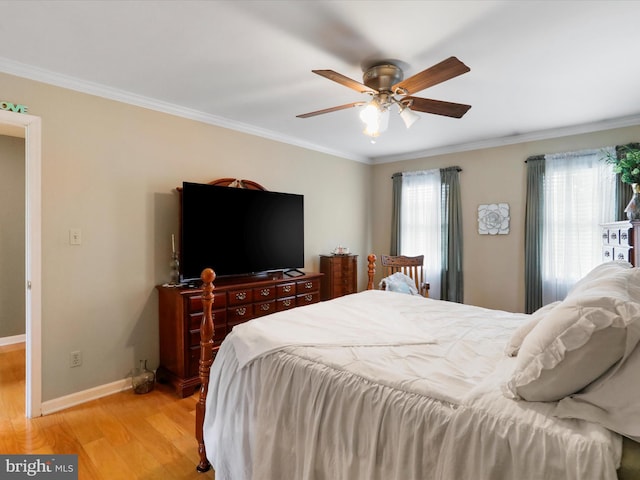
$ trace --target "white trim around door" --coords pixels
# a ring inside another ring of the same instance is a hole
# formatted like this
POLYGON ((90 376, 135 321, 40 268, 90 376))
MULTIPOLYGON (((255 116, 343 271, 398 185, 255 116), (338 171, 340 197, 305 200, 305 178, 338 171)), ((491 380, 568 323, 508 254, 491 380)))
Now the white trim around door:
POLYGON ((25 413, 27 418, 41 416, 42 389, 41 306, 42 289, 41 226, 41 121, 40 117, 8 111, 0 110, 0 133, 16 136, 25 137, 25 174, 26 190, 25 213, 26 218, 25 247, 26 334, 25 413))

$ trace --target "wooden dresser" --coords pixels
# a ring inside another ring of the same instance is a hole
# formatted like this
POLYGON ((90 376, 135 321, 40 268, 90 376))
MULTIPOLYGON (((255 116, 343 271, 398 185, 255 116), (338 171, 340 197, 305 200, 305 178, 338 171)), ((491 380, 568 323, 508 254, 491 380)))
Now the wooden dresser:
POLYGON ((640 222, 619 221, 602 224, 602 251, 603 261, 623 260, 629 262, 636 267, 640 266, 640 245, 638 245, 638 239, 640 239, 640 222))
POLYGON ((324 274, 321 284, 321 298, 323 301, 349 294, 357 292, 357 255, 347 254, 343 255, 320 255, 320 271, 324 274))
MULTIPOLYGON (((218 279, 215 283, 213 309, 214 329, 214 353, 219 347, 221 342, 232 329, 236 325, 261 316, 299 306, 319 302, 321 273, 308 273, 302 276, 292 278, 279 276, 250 281, 238 279, 218 279)), ((159 293, 159 315, 160 365, 157 372, 158 381, 171 383, 180 397, 192 395, 200 382, 198 374, 200 351, 200 328, 203 312, 201 297, 202 289, 183 287, 156 286, 159 293)))

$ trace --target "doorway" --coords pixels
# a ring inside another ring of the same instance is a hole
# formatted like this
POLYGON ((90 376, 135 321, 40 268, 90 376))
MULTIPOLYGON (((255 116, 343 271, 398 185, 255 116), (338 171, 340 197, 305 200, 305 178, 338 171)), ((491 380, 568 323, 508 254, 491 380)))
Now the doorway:
POLYGON ((41 411, 42 368, 41 361, 41 297, 42 293, 41 262, 41 118, 34 116, 8 111, 0 110, 0 134, 25 138, 25 296, 25 342, 26 346, 25 391, 25 414, 27 418, 41 416, 41 411))

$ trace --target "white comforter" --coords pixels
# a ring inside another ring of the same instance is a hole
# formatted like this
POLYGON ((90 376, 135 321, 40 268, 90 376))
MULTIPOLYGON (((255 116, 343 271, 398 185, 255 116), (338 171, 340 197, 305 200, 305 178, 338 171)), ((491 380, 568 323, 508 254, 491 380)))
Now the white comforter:
POLYGON ((235 329, 225 340, 212 367, 204 428, 207 453, 219 480, 371 480, 536 479, 615 480, 621 454, 621 437, 597 425, 575 420, 562 420, 552 417, 553 403, 519 402, 502 397, 500 386, 513 367, 513 360, 502 353, 512 331, 529 316, 380 291, 368 291, 266 317, 235 329), (306 317, 318 322, 331 316, 331 335, 318 334, 318 347, 309 342, 314 325, 302 320, 302 346, 295 346, 288 323, 306 317), (346 319, 342 330, 340 316, 364 309, 368 314, 360 317, 362 336, 354 335, 353 323, 346 319), (269 333, 262 345, 258 331, 269 333), (405 325, 410 335, 403 334, 398 325, 405 325), (242 350, 240 367, 235 349, 242 350), (283 331, 280 341, 274 332, 283 331))

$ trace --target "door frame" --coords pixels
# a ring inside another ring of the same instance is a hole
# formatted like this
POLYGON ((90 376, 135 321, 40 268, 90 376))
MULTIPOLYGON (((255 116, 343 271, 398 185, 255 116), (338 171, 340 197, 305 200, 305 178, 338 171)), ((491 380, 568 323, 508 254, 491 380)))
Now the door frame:
POLYGON ((25 388, 25 414, 27 418, 41 416, 42 388, 41 299, 42 295, 41 220, 41 121, 40 117, 10 111, 0 110, 0 133, 25 138, 25 286, 25 317, 26 357, 25 388))

